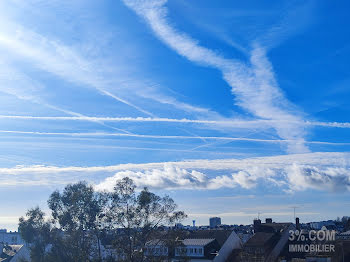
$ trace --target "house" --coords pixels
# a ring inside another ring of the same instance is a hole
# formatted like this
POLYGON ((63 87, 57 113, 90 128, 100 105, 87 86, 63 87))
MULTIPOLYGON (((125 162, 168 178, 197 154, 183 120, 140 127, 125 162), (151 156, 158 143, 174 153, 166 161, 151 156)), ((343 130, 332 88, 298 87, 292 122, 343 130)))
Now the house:
POLYGON ((255 234, 244 243, 242 250, 235 249, 227 261, 238 262, 269 262, 276 261, 280 256, 288 242, 289 235, 289 231, 296 228, 292 223, 276 223, 272 222, 272 219, 267 219, 266 223, 261 223, 261 220, 254 220, 254 230, 255 234))
POLYGON ((199 231, 191 232, 184 231, 182 238, 175 241, 157 240, 152 240, 147 242, 144 251, 145 256, 152 261, 152 258, 160 258, 165 257, 174 261, 199 261, 203 262, 207 261, 220 262, 225 262, 234 249, 240 249, 242 245, 239 237, 233 230, 200 230, 199 231))
POLYGON ((337 229, 336 225, 325 225, 323 226, 322 226, 320 230, 325 231, 337 231, 337 229))
POLYGON ((2 243, 6 245, 24 245, 25 243, 25 242, 22 238, 19 232, 14 232, 10 231, 9 233, 6 229, 0 229, 0 243, 2 243))
POLYGON ((216 262, 226 262, 232 253, 236 250, 241 250, 241 249, 243 245, 241 238, 237 235, 235 231, 232 231, 230 235, 222 245, 218 253, 215 257, 213 261, 216 262))
POLYGON ((1 251, 0 258, 0 262, 17 262, 30 261, 30 252, 28 248, 24 245, 5 245, 1 244, 0 247, 0 253, 1 251))
POLYGON ((213 261, 213 260, 219 251, 220 250, 220 246, 217 240, 213 238, 209 239, 184 239, 181 246, 175 248, 175 260, 183 258, 190 259, 190 261, 213 261))
POLYGON ((199 231, 191 233, 188 237, 189 238, 197 238, 208 239, 212 238, 216 239, 218 243, 220 248, 219 249, 216 253, 216 255, 213 259, 214 262, 225 262, 234 250, 238 250, 242 248, 242 242, 234 230, 201 230, 203 231, 199 231))
POLYGON ((240 257, 241 261, 265 261, 265 257, 266 259, 278 241, 278 236, 274 233, 260 232, 258 232, 246 242, 243 248, 243 250, 240 257))
POLYGON ((168 257, 170 254, 168 248, 168 247, 164 241, 160 240, 152 240, 147 242, 145 248, 144 247, 144 252, 145 256, 150 257, 148 256, 159 257, 168 257))
POLYGON ((340 240, 350 240, 350 230, 345 232, 344 232, 337 235, 336 238, 340 240))
POLYGON ((310 222, 309 224, 311 228, 311 229, 318 230, 322 230, 320 229, 324 226, 326 226, 328 230, 328 228, 336 229, 336 225, 335 225, 334 221, 330 220, 326 221, 314 222, 310 222))

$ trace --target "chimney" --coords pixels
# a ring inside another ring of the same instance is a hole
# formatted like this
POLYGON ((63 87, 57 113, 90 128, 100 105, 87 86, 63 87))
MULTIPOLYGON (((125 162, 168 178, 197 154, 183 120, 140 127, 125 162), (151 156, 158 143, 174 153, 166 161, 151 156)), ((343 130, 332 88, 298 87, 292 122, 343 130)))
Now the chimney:
POLYGON ((261 223, 261 220, 259 219, 255 219, 254 222, 253 226, 254 230, 254 233, 259 232, 261 223))
POLYGON ((298 217, 296 217, 296 229, 299 230, 300 230, 300 221, 298 217))
POLYGON ((272 218, 266 218, 265 222, 268 223, 272 223, 272 218))

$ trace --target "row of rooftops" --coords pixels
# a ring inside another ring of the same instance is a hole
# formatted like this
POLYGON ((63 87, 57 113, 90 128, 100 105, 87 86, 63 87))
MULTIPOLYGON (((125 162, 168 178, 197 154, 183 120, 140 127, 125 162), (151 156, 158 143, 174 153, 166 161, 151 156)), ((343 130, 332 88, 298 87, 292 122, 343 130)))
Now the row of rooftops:
MULTIPOLYGON (((187 232, 183 239, 179 241, 181 243, 178 248, 182 249, 187 256, 191 257, 192 255, 199 259, 206 259, 211 261, 222 252, 224 252, 224 248, 225 243, 231 244, 228 239, 230 238, 232 233, 235 235, 239 242, 237 246, 228 251, 230 254, 226 255, 232 259, 227 261, 234 261, 234 255, 238 253, 233 251, 236 249, 245 250, 256 249, 270 251, 280 239, 281 234, 291 227, 293 223, 273 223, 271 220, 270 223, 260 223, 260 227, 255 232, 247 233, 248 237, 248 241, 244 242, 239 234, 238 236, 233 230, 208 230, 187 232), (187 252, 190 248, 191 252, 187 252), (199 248, 200 252, 196 249, 199 248), (192 253, 193 250, 197 251, 192 253)), ((147 242, 147 247, 153 250, 157 250, 154 248, 158 246, 158 250, 165 250, 160 248, 162 246, 166 246, 165 242, 155 240, 147 242)), ((175 251, 172 256, 180 256, 175 251)))
MULTIPOLYGON (((293 223, 277 223, 268 218, 264 221, 267 223, 263 223, 258 219, 254 220, 253 226, 254 230, 245 232, 246 241, 242 241, 242 251, 253 248, 264 248, 270 251, 281 238, 282 233, 287 229, 294 225, 293 223)), ((182 245, 186 247, 205 247, 215 242, 218 245, 209 252, 203 252, 203 258, 208 255, 212 258, 214 254, 218 254, 219 250, 225 243, 234 230, 232 228, 225 230, 213 229, 204 230, 186 231, 181 241, 182 245)), ((162 241, 152 240, 146 244, 151 246, 162 245, 166 245, 162 241)), ((342 236, 342 239, 350 239, 350 231, 339 233, 338 236, 342 236)), ((296 227, 301 226, 299 223, 299 219, 297 219, 295 224, 296 227)), ((303 226, 308 226, 307 224, 303 224, 303 226)), ((0 262, 7 260, 0 260, 0 262)))
MULTIPOLYGON (((248 261, 254 257, 264 256, 265 258, 278 257, 278 256, 283 257, 285 254, 288 241, 289 230, 294 229, 301 228, 302 226, 312 230, 309 224, 300 224, 298 217, 295 224, 290 222, 284 223, 277 223, 272 221, 272 219, 266 219, 266 223, 262 223, 261 220, 256 219, 253 226, 254 230, 250 233, 244 234, 249 236, 246 242, 242 242, 242 249, 236 250, 233 251, 229 260, 226 261, 248 261)), ((185 238, 182 243, 186 246, 203 246, 207 245, 215 240, 220 240, 220 248, 224 244, 228 236, 223 234, 225 232, 232 232, 232 230, 206 230, 202 231, 194 231, 188 234, 189 238, 185 238)), ((337 234, 338 239, 350 239, 350 231, 337 234)), ((325 226, 322 230, 328 230, 325 226)))
MULTIPOLYGON (((215 238, 207 238, 209 239, 203 238, 198 238, 200 239, 194 238, 187 238, 183 240, 181 240, 181 243, 185 246, 205 246, 210 243, 216 240, 215 238)), ((167 244, 165 242, 161 240, 155 239, 156 240, 152 240, 148 241, 146 245, 151 246, 158 246, 167 244)))
MULTIPOLYGON (((282 252, 282 247, 285 248, 287 242, 282 242, 283 246, 279 244, 282 238, 286 241, 286 234, 290 229, 305 228, 309 230, 313 229, 307 224, 301 224, 297 218, 295 224, 290 222, 284 223, 277 223, 272 221, 272 219, 266 219, 265 223, 262 223, 260 219, 256 219, 253 226, 248 227, 252 230, 243 231, 238 231, 234 228, 230 228, 225 230, 220 229, 194 230, 183 230, 184 234, 179 242, 185 247, 192 248, 196 251, 195 247, 204 247, 215 242, 221 247, 225 244, 231 233, 234 231, 241 240, 241 251, 235 253, 250 252, 256 250, 261 253, 268 254, 274 250, 276 246, 280 246, 279 252, 282 252)), ((350 232, 345 232, 337 235, 338 236, 343 236, 343 239, 350 238, 350 232)), ((211 258, 214 254, 218 254, 220 248, 216 248, 216 250, 211 250, 209 253, 211 258)), ((201 249, 197 254, 203 254, 203 257, 206 257, 205 252, 201 249)), ((151 246, 156 244, 156 242, 149 242, 148 245, 151 246)), ((230 261, 236 261, 235 259, 230 261)))
POLYGON ((212 261, 211 260, 219 253, 220 249, 225 243, 233 232, 232 230, 209 230, 205 231, 186 232, 182 239, 177 241, 176 245, 169 248, 165 240, 152 240, 147 242, 145 249, 146 255, 151 256, 166 256, 178 258, 181 257, 195 258, 200 260, 203 259, 212 261))

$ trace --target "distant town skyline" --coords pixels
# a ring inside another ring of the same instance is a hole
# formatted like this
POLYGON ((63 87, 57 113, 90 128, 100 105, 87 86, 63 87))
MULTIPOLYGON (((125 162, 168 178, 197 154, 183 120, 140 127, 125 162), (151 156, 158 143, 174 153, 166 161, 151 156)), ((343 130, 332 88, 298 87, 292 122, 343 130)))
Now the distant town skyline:
POLYGON ((117 179, 127 176, 133 179, 139 188, 146 186, 161 195, 169 194, 189 216, 183 224, 207 224, 210 217, 219 216, 224 224, 249 224, 260 211, 262 219, 269 217, 286 222, 294 220, 294 206, 301 222, 335 219, 349 209, 350 171, 349 42, 348 12, 350 5, 346 0, 334 3, 315 1, 222 1, 218 3, 212 1, 122 0, 26 1, 0 1, 0 86, 0 228, 16 229, 18 220, 28 208, 38 206, 47 211, 46 199, 51 192, 79 180, 86 180, 100 190, 110 190, 117 179))

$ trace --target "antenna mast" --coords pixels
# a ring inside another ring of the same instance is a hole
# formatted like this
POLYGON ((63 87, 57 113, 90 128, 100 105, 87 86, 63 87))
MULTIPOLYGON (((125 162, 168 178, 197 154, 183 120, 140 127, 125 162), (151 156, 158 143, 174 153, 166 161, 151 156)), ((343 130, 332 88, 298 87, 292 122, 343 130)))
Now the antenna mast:
POLYGON ((296 206, 294 206, 290 208, 293 208, 294 214, 294 222, 296 218, 296 209, 299 207, 296 206))

